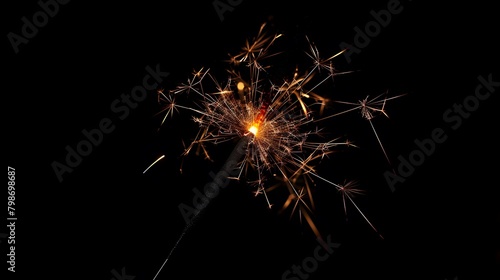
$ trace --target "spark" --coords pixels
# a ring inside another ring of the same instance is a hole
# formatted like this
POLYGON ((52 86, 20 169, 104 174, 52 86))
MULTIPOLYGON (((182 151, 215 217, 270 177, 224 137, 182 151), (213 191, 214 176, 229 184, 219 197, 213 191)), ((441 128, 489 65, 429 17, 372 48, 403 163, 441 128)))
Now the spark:
POLYGON ((159 161, 165 157, 165 155, 163 155, 158 158, 143 171, 143 175, 144 174, 154 165, 159 161))
POLYGON ((210 159, 211 147, 221 143, 233 143, 245 137, 249 137, 246 153, 240 163, 241 171, 237 178, 244 174, 248 184, 256 188, 255 196, 263 195, 269 208, 273 206, 273 199, 282 200, 281 212, 290 211, 291 218, 297 213, 300 221, 304 220, 315 235, 321 239, 321 233, 312 216, 315 207, 312 189, 316 187, 315 178, 336 188, 341 194, 345 212, 347 216, 347 202, 353 205, 375 232, 381 235, 354 201, 353 196, 364 193, 355 182, 348 182, 342 185, 319 175, 316 170, 317 165, 341 147, 356 147, 352 141, 334 137, 324 131, 325 126, 320 126, 323 121, 336 116, 357 110, 361 110, 361 116, 369 121, 387 160, 389 158, 371 121, 377 113, 388 116, 385 110, 386 102, 398 97, 387 97, 380 95, 370 99, 367 97, 357 102, 335 101, 332 96, 333 92, 327 85, 332 82, 335 76, 351 73, 354 71, 339 71, 334 66, 333 60, 345 51, 345 49, 323 58, 315 44, 306 36, 306 41, 309 47, 305 54, 312 64, 305 67, 297 66, 285 76, 281 71, 277 76, 272 60, 284 52, 273 50, 273 45, 278 39, 283 38, 283 34, 268 34, 264 23, 254 38, 246 41, 239 53, 230 56, 228 60, 227 78, 221 81, 215 77, 210 68, 194 71, 185 83, 181 84, 167 93, 161 92, 159 98, 164 116, 160 126, 164 124, 166 117, 182 110, 190 113, 193 121, 199 128, 191 142, 187 144, 181 156, 189 156, 194 150, 210 159), (327 106, 333 102, 354 106, 344 111, 330 113, 327 106), (272 197, 271 193, 279 190, 287 192, 286 199, 272 197), (183 105, 180 101, 182 97, 188 97, 186 101, 191 101, 191 105, 183 105), (272 186, 266 186, 272 182, 272 186))
POLYGON ((404 96, 405 94, 400 95, 391 97, 382 97, 388 94, 385 92, 371 99, 367 96, 363 99, 358 101, 357 103, 353 102, 341 101, 334 101, 341 104, 345 104, 355 106, 352 108, 323 118, 322 120, 335 116, 356 110, 360 110, 362 118, 367 120, 370 124, 370 126, 383 153, 389 165, 393 166, 386 150, 372 121, 376 113, 379 113, 388 118, 390 118, 385 110, 385 106, 387 101, 395 99, 404 96))

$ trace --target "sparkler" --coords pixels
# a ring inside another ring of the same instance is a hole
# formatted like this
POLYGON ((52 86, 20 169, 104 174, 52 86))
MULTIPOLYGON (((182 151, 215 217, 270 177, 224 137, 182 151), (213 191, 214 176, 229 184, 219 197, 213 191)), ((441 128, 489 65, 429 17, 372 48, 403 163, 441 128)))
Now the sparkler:
POLYGON ((385 108, 386 101, 399 97, 384 97, 380 95, 371 99, 367 98, 357 103, 340 101, 336 102, 355 106, 350 109, 325 116, 326 107, 332 100, 333 93, 321 88, 326 85, 336 76, 351 73, 338 71, 333 64, 333 59, 345 51, 343 50, 323 60, 316 46, 306 37, 309 48, 305 53, 312 64, 304 69, 297 67, 284 76, 280 72, 277 76, 273 66, 269 61, 279 56, 282 52, 272 52, 272 47, 282 34, 267 34, 264 23, 253 40, 247 40, 240 52, 235 55, 231 55, 228 61, 227 78, 221 83, 209 68, 195 71, 189 79, 168 92, 158 90, 158 97, 163 109, 160 113, 164 114, 161 124, 184 110, 190 113, 193 121, 198 124, 199 130, 194 139, 186 146, 182 155, 186 156, 195 151, 210 160, 210 145, 226 142, 235 142, 243 138, 248 139, 246 152, 240 160, 241 172, 236 179, 241 179, 243 175, 248 183, 255 188, 255 196, 263 196, 270 209, 274 204, 269 192, 279 189, 287 189, 288 196, 281 206, 281 211, 290 211, 291 217, 297 214, 301 222, 305 220, 309 227, 320 240, 321 234, 312 217, 315 207, 312 188, 316 186, 316 180, 320 180, 338 190, 342 195, 343 208, 347 216, 347 202, 350 202, 377 234, 379 233, 354 201, 354 195, 363 193, 354 182, 338 184, 318 174, 316 168, 322 159, 326 158, 338 148, 354 146, 352 142, 335 137, 331 138, 325 133, 325 128, 320 126, 322 121, 335 116, 359 109, 363 117, 369 121, 386 158, 390 162, 386 152, 371 121, 375 112, 386 115, 385 108), (195 105, 184 105, 180 100, 187 96, 195 105), (325 91, 329 97, 324 97, 325 91))

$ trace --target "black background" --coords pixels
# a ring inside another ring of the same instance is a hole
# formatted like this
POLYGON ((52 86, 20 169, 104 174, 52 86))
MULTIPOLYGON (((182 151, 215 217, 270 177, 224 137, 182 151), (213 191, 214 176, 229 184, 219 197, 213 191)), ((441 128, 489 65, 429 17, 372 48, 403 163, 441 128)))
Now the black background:
MULTIPOLYGON (((10 31, 20 35, 23 15, 28 18, 41 9, 35 1, 26 1, 4 9, 4 99, 7 116, 4 134, 7 164, 16 168, 16 276, 26 280, 27 275, 52 279, 113 279, 113 271, 124 271, 135 279, 153 279, 183 230, 184 221, 178 209, 180 203, 190 204, 193 187, 200 188, 211 180, 208 173, 220 169, 231 147, 213 147, 214 163, 193 156, 185 161, 183 174, 179 172, 182 139, 188 141, 196 132, 195 126, 176 119, 190 119, 183 113, 158 132, 161 117, 155 116, 159 109, 154 91, 121 122, 110 109, 110 103, 141 83, 147 64, 170 73, 160 86, 168 90, 187 79, 193 70, 203 67, 223 68, 228 53, 233 53, 266 22, 284 35, 285 47, 296 49, 304 48, 304 34, 312 39, 325 57, 339 51, 341 42, 353 43, 356 25, 362 29, 373 19, 369 12, 387 8, 387 1, 252 1, 246 0, 219 19, 211 1, 187 2, 119 1, 112 3, 73 1, 61 6, 58 14, 15 54, 7 36, 10 31), (97 128, 100 120, 109 117, 117 127, 60 183, 50 165, 55 161, 63 163, 67 145, 74 147, 83 138, 81 130, 97 128), (144 175, 143 170, 162 153, 167 157, 144 175)), ((361 71, 337 78, 335 86, 340 96, 353 100, 387 91, 393 95, 408 93, 405 97, 388 102, 386 109, 391 119, 375 118, 374 123, 394 164, 398 165, 397 155, 406 156, 415 149, 414 139, 428 138, 435 127, 444 129, 448 137, 405 182, 396 184, 396 191, 392 193, 383 176, 388 167, 368 123, 355 114, 333 120, 329 126, 357 143, 361 148, 333 155, 318 171, 336 182, 357 178, 368 194, 357 199, 359 205, 385 238, 381 240, 351 206, 348 223, 344 220, 340 195, 324 189, 318 198, 317 222, 324 235, 342 245, 307 279, 494 279, 493 267, 499 263, 497 173, 498 161, 497 114, 498 92, 493 93, 454 131, 443 119, 444 112, 474 93, 479 75, 499 81, 494 7, 478 2, 440 5, 403 0, 401 12, 348 63, 342 55, 335 61, 338 69, 361 71)), ((262 197, 254 198, 250 186, 234 182, 212 201, 206 212, 182 240, 157 279, 281 279, 283 272, 312 255, 317 244, 311 231, 296 220, 267 209, 262 197)), ((7 240, 2 238, 2 261, 7 253, 7 240)))

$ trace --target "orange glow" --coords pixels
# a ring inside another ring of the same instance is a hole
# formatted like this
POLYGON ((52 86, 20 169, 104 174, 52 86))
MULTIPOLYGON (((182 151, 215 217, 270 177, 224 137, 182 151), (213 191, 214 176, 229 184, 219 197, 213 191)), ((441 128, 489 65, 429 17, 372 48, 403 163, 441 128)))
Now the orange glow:
POLYGON ((245 86, 243 82, 238 82, 237 87, 238 91, 242 91, 243 90, 245 86))

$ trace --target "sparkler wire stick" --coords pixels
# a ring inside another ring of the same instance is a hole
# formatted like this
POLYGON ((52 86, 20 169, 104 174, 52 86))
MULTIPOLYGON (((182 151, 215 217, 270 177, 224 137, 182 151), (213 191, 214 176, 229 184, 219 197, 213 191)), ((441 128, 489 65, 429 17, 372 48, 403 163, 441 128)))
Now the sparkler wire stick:
MULTIPOLYGON (((242 167, 238 167, 238 164, 245 155, 246 153, 246 148, 253 135, 249 133, 241 138, 229 156, 222 168, 221 171, 226 171, 231 177, 232 171, 237 171, 242 167)), ((206 208, 208 207, 208 203, 204 207, 195 213, 191 220, 187 224, 163 263, 153 279, 155 280, 171 257, 175 250, 178 246, 184 237, 193 226, 200 216, 200 214, 204 213, 206 208)))

